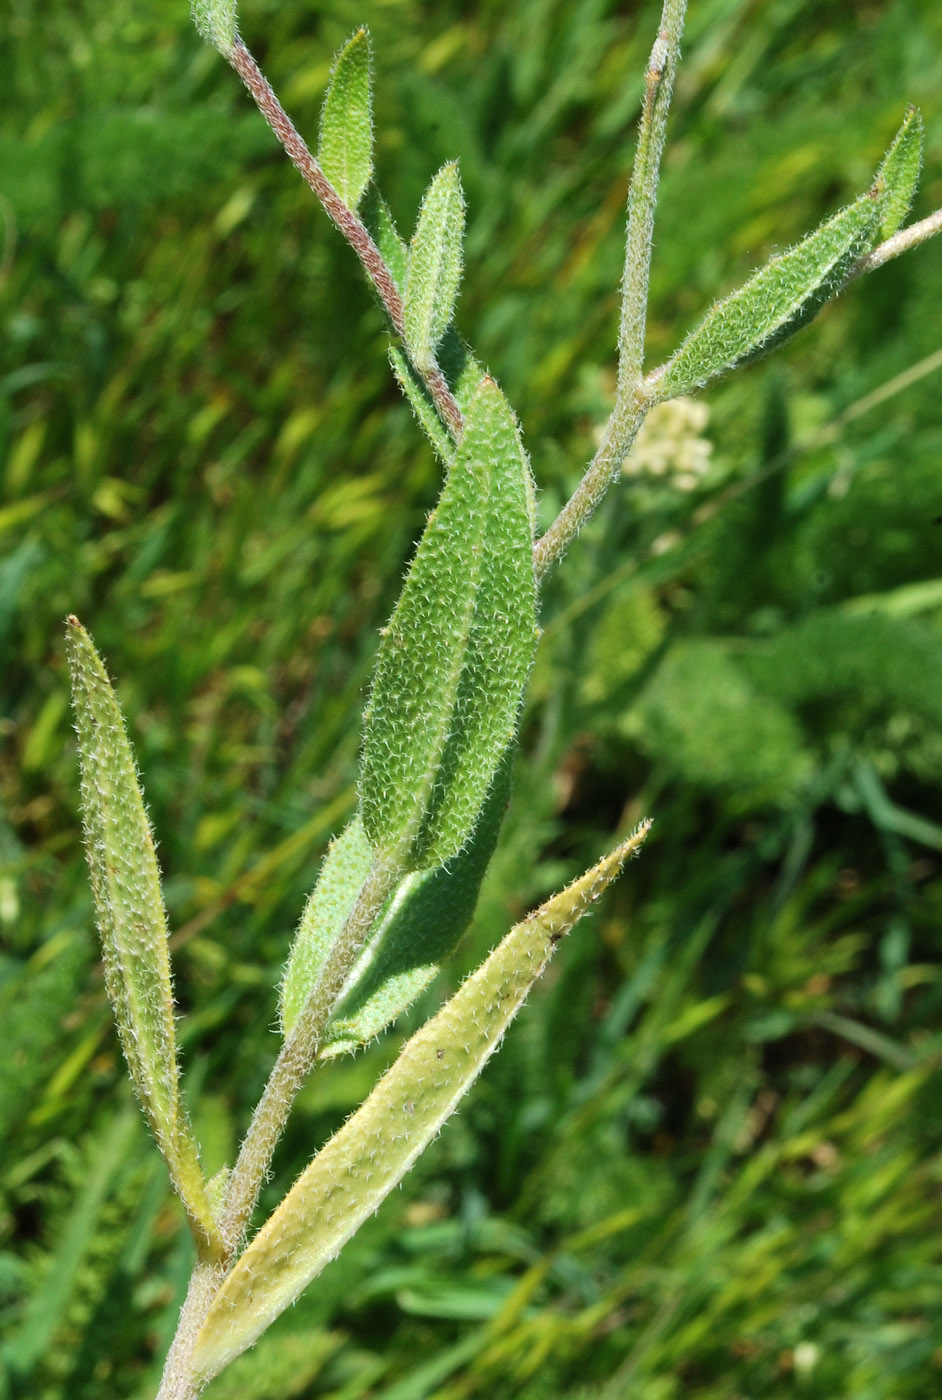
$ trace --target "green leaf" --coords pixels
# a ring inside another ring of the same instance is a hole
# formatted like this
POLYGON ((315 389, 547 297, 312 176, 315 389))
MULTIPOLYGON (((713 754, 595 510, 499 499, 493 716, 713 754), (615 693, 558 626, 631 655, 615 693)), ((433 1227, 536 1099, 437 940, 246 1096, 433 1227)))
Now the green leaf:
POLYGON ((233 0, 192 0, 191 7, 192 18, 201 37, 212 45, 225 57, 229 57, 238 36, 236 6, 233 0))
POLYGON ((438 414, 424 383, 414 366, 400 346, 394 344, 389 346, 389 358, 394 375, 420 425, 423 429, 437 455, 446 467, 451 466, 455 453, 455 444, 438 414))
POLYGON ((483 368, 470 349, 457 332, 453 324, 446 329, 438 348, 438 364, 445 376, 460 410, 465 414, 484 376, 483 368))
POLYGON ((880 198, 882 214, 876 242, 881 242, 891 237, 902 226, 911 205, 918 181, 922 162, 924 132, 921 114, 915 106, 909 106, 902 124, 885 156, 877 175, 877 187, 882 191, 880 198))
POLYGON ((464 226, 464 200, 456 163, 447 163, 434 177, 423 199, 410 249, 409 270, 404 299, 404 316, 407 347, 418 368, 423 371, 433 363, 436 349, 452 317, 462 270, 462 245, 464 226))
POLYGON ((370 184, 363 199, 360 216, 384 260, 400 292, 404 289, 408 277, 409 249, 400 237, 391 212, 375 184, 370 184))
POLYGON ((283 976, 280 997, 280 1016, 283 1035, 287 1037, 292 1030, 311 990, 316 983, 330 951, 342 930, 373 864, 372 851, 358 815, 329 847, 316 883, 305 907, 283 976))
MULTIPOLYGON (((423 380, 409 358, 399 346, 391 345, 389 352, 393 372, 415 415, 443 464, 448 468, 454 460, 455 444, 438 413, 423 380)), ((445 376, 461 412, 465 414, 484 376, 483 369, 451 325, 446 332, 440 346, 439 365, 445 376)))
POLYGON ((105 980, 132 1080, 200 1244, 213 1253, 220 1246, 198 1161, 197 1147, 181 1101, 169 959, 167 924, 153 839, 121 711, 103 665, 89 636, 75 617, 68 618, 67 643, 78 744, 87 858, 103 951, 105 980))
POLYGON ((646 823, 593 868, 515 927, 435 1017, 415 1034, 360 1108, 319 1152, 235 1264, 214 1299, 193 1347, 191 1366, 204 1383, 249 1346, 302 1291, 389 1194, 448 1119, 495 1049, 559 942, 615 878, 646 836, 650 823, 646 823))
POLYGON ((508 751, 486 800, 478 822, 466 846, 445 866, 411 874, 394 896, 359 959, 326 1027, 321 1055, 325 1058, 367 1043, 397 1019, 430 983, 454 950, 473 917, 481 884, 492 856, 509 799, 513 753, 508 751))
MULTIPOLYGON (((368 1042, 395 1020, 430 983, 457 944, 473 916, 480 886, 494 849, 509 798, 512 756, 508 751, 486 801, 481 817, 466 847, 445 867, 409 874, 386 905, 349 976, 324 1032, 321 1054, 324 1059, 368 1042)), ((372 851, 358 815, 329 849, 315 888, 305 909, 284 975, 281 996, 282 1031, 287 1039, 339 935, 373 861, 372 851)))
POLYGON ((362 823, 376 853, 395 854, 413 870, 444 864, 461 850, 474 828, 501 758, 514 736, 521 695, 537 639, 535 578, 532 561, 533 489, 527 460, 509 404, 493 380, 485 377, 467 411, 465 428, 439 501, 428 522, 395 611, 382 637, 366 719, 360 783, 362 823))
POLYGON ((769 350, 799 329, 842 284, 856 260, 872 246, 880 221, 880 204, 870 191, 832 217, 795 247, 773 258, 740 289, 716 305, 669 360, 653 389, 658 401, 683 395, 752 355, 769 350))
POLYGON ((339 51, 334 60, 322 110, 317 161, 349 210, 355 210, 371 178, 372 170, 371 56, 368 31, 361 27, 339 51))

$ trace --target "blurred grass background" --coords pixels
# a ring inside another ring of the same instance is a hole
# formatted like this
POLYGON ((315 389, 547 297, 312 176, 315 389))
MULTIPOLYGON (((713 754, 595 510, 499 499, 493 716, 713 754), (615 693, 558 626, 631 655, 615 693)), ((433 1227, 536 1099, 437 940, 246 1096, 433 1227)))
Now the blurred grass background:
MULTIPOLYGON (((269 1337, 206 1392, 211 1400, 604 1400, 788 1396, 923 1400, 942 1389, 940 856, 942 852, 941 247, 929 245, 857 284, 784 351, 708 392, 709 421, 671 419, 550 582, 514 804, 476 924, 446 980, 453 984, 523 909, 582 868, 644 811, 657 819, 645 856, 566 946, 466 1105, 401 1188, 269 1337)), ((4 1047, 0 1089, 0 1393, 37 1400, 150 1398, 192 1260, 181 1217, 130 1097, 100 979, 83 858, 61 633, 64 614, 77 611, 107 658, 130 722, 165 870, 190 1097, 211 1171, 230 1158, 275 1054, 275 989, 291 933, 325 845, 353 805, 359 715, 376 636, 439 480, 434 462, 387 372, 381 319, 354 265, 222 62, 191 32, 183 3, 8 0, 3 21, 6 98, 0 120, 0 649, 0 1020, 4 1047)), ((610 399, 626 179, 656 7, 599 0, 419 5, 413 0, 255 0, 243 31, 300 127, 313 140, 331 53, 360 21, 375 38, 379 181, 406 231, 431 172, 457 155, 471 210, 460 324, 524 420, 547 523, 577 480, 610 399)), ((651 364, 664 357, 709 300, 865 186, 910 100, 926 115, 929 149, 916 218, 942 204, 942 10, 934 3, 693 0, 664 176, 652 287, 651 364)), ((402 1031, 311 1079, 278 1156, 268 1206, 394 1055, 402 1031)))

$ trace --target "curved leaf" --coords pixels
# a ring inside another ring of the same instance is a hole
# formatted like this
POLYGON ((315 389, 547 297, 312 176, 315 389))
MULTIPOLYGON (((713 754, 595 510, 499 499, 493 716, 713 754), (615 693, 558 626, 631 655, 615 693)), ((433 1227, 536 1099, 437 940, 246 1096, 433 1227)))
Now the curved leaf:
POLYGON ((121 711, 103 665, 88 634, 75 617, 68 618, 67 643, 78 744, 87 859, 102 945, 106 984, 132 1080, 200 1244, 214 1253, 222 1250, 198 1162, 197 1147, 181 1101, 169 959, 167 925, 154 844, 121 711))
POLYGON ((881 199, 882 214, 877 241, 881 242, 891 237, 902 226, 910 207, 917 185, 922 162, 924 132, 922 118, 918 109, 911 105, 907 110, 904 120, 891 145, 878 172, 877 181, 882 190, 881 199))
POLYGON ((635 833, 578 880, 553 897, 509 933, 479 969, 469 977, 442 1010, 409 1040, 399 1057, 358 1110, 316 1156, 232 1268, 213 1301, 192 1351, 192 1368, 204 1383, 248 1347, 318 1274, 392 1190, 439 1131, 492 1054, 560 940, 618 875, 627 859, 638 850, 651 824, 644 822, 635 833))
POLYGON ((532 559, 533 491, 529 467, 510 408, 495 382, 485 377, 468 409, 465 428, 438 504, 429 519, 400 598, 382 639, 366 718, 360 784, 362 819, 369 840, 377 853, 400 852, 410 870, 445 864, 461 850, 475 826, 500 759, 514 735, 522 691, 536 643, 536 588, 532 559))

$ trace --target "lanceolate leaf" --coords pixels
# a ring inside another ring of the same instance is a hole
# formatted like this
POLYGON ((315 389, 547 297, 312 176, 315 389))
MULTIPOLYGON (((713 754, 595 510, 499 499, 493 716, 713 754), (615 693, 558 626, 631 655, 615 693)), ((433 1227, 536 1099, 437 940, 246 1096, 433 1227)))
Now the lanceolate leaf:
POLYGON ((360 786, 363 826, 377 854, 394 854, 413 870, 445 864, 462 849, 474 828, 500 759, 513 737, 522 691, 536 642, 536 590, 532 559, 533 495, 529 467, 510 408, 495 382, 485 377, 467 412, 465 428, 438 504, 429 519, 399 601, 381 641, 365 726, 360 786))
POLYGON ((106 984, 134 1085, 201 1246, 213 1253, 219 1243, 198 1162, 196 1145, 181 1102, 165 911, 152 836, 121 711, 103 665, 86 631, 74 617, 68 618, 67 641, 78 742, 87 855, 103 951, 106 984))
MULTIPOLYGON (((394 344, 388 352, 395 377, 440 460, 446 467, 451 465, 455 454, 455 444, 439 415, 421 377, 409 358, 399 346, 394 344)), ((483 370, 469 349, 463 343, 453 327, 449 327, 440 345, 439 365, 445 375, 460 410, 465 413, 483 377, 483 370)))
POLYGON ((322 169, 349 209, 355 210, 371 178, 373 135, 372 131, 370 49, 368 32, 361 27, 338 53, 334 61, 321 116, 318 159, 322 169))
POLYGON ((404 315, 407 347, 419 369, 423 370, 431 364, 438 345, 452 317, 462 270, 462 245, 464 226, 464 201, 456 163, 449 163, 442 167, 432 181, 423 199, 410 249, 409 271, 404 300, 404 315))
POLYGON ((280 999, 282 1033, 287 1037, 293 1029, 309 993, 316 983, 330 951, 340 934, 373 864, 373 854, 358 815, 329 847, 313 891, 306 904, 283 976, 280 999))
POLYGON ((324 1058, 362 1046, 395 1021, 431 982, 457 945, 474 914, 481 884, 495 847, 510 794, 512 751, 501 764, 476 826, 466 846, 446 866, 410 875, 390 902, 377 929, 360 958, 326 1028, 321 1054, 324 1058))
POLYGON ((360 1108, 318 1154, 233 1267, 214 1300, 191 1353, 194 1371, 204 1383, 250 1345, 316 1276, 391 1191, 444 1124, 489 1058, 561 939, 619 873, 626 859, 637 851, 650 825, 644 822, 635 834, 587 873, 515 927, 439 1013, 408 1041, 400 1056, 360 1108))
POLYGON ((455 444, 441 419, 421 378, 406 354, 399 345, 390 345, 389 350, 390 363, 396 379, 438 457, 446 467, 451 465, 455 454, 455 444))
MULTIPOLYGON (((321 1056, 325 1058, 366 1043, 394 1021, 428 985, 457 944, 473 916, 480 885, 494 849, 509 796, 511 766, 510 754, 501 766, 476 827, 466 847, 446 867, 409 874, 388 903, 349 976, 324 1033, 321 1056)), ((372 864, 372 851, 358 815, 331 847, 305 911, 286 969, 281 994, 282 1031, 289 1035, 337 937, 372 864)))
POLYGON ((886 155, 878 173, 878 185, 882 186, 882 217, 876 241, 881 242, 891 237, 903 224, 915 193, 922 162, 923 140, 923 122, 918 109, 910 105, 902 124, 886 155))
POLYGON ((839 289, 857 258, 872 247, 879 226, 881 209, 876 193, 867 193, 837 213, 798 245, 770 261, 741 288, 713 307, 699 327, 693 330, 666 366, 654 389, 658 400, 683 395, 756 352, 767 350, 798 329, 821 304, 839 289))
POLYGON ((401 294, 404 289, 408 275, 409 251, 399 234, 391 212, 375 184, 371 184, 364 195, 360 216, 377 246, 401 294))

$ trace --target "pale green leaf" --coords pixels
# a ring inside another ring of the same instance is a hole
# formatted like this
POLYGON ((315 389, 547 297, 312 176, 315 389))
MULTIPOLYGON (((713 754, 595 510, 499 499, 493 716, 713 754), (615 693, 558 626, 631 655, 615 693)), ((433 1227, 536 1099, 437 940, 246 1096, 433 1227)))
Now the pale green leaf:
POLYGON ((360 785, 363 826, 376 853, 396 853, 413 870, 446 863, 463 847, 475 825, 500 760, 514 735, 521 696, 537 638, 535 578, 532 561, 533 492, 528 463, 510 407, 495 382, 485 377, 467 411, 465 428, 439 502, 429 519, 395 611, 382 637, 366 716, 360 785))
POLYGON ((877 241, 881 242, 891 237, 902 226, 910 207, 917 185, 922 162, 924 132, 921 114, 916 107, 910 106, 878 172, 877 186, 880 191, 882 214, 877 241))
POLYGON ((431 982, 459 942, 474 914, 480 887, 495 847, 510 794, 512 755, 510 751, 500 766, 476 826, 466 846, 446 866, 410 874, 390 902, 354 968, 326 1028, 321 1056, 325 1058, 367 1043, 397 1019, 431 982))
POLYGON ((462 246, 464 226, 464 200, 456 163, 447 163, 434 177, 423 199, 410 249, 409 270, 404 299, 404 316, 407 347, 418 368, 422 371, 431 365, 437 348, 451 320, 462 271, 462 246))
POLYGON ((191 12, 196 27, 202 38, 208 42, 227 58, 230 54, 238 36, 236 6, 234 0, 191 0, 191 12))
POLYGON ((669 360, 653 389, 657 400, 681 396, 752 355, 769 350, 804 324, 830 296, 838 291, 857 258, 870 249, 879 225, 880 207, 875 195, 870 191, 832 217, 795 247, 773 258, 741 288, 714 307, 669 360))
POLYGON ((420 425, 423 429, 437 455, 446 467, 451 465, 455 454, 455 445, 439 415, 423 382, 414 366, 400 346, 394 344, 389 347, 390 362, 395 377, 420 425))
POLYGON ((364 195, 360 211, 360 216, 378 249, 401 294, 407 282, 409 260, 409 249, 400 237, 391 212, 375 184, 371 184, 364 195))
POLYGON ((68 618, 67 645, 79 753, 86 849, 102 947, 106 985, 134 1086, 201 1245, 213 1251, 219 1242, 198 1162, 196 1145, 181 1101, 169 959, 167 924, 153 839, 122 714, 103 665, 90 638, 76 618, 68 618))
POLYGON ((289 1035, 339 936, 373 864, 372 851, 358 815, 330 845, 314 888, 306 904, 284 973, 280 995, 280 1016, 283 1035, 289 1035))
MULTIPOLYGON (((438 413, 423 380, 408 357, 399 346, 393 344, 388 352, 395 377, 440 460, 447 467, 451 465, 455 452, 455 443, 438 413)), ((445 375, 459 409, 465 414, 483 377, 483 369, 451 325, 446 332, 440 346, 439 365, 445 375)))
POLYGON ((626 860, 637 851, 650 825, 646 823, 592 869, 515 927, 435 1017, 413 1036, 361 1107, 320 1151, 230 1271, 214 1299, 193 1347, 193 1371, 204 1383, 247 1348, 302 1291, 389 1194, 442 1127, 489 1058, 561 939, 617 876, 626 860))
POLYGON ((470 349, 457 332, 453 324, 447 328, 438 348, 437 357, 439 366, 444 374, 460 410, 465 414, 484 376, 483 368, 470 349))
POLYGON ((321 115, 317 161, 349 210, 355 210, 371 178, 373 138, 371 100, 371 58, 368 31, 361 27, 335 56, 321 115))

